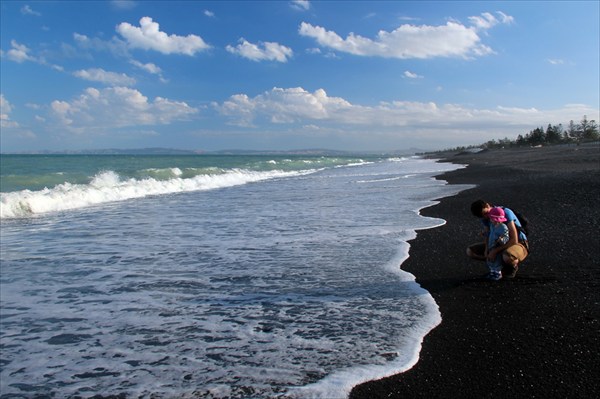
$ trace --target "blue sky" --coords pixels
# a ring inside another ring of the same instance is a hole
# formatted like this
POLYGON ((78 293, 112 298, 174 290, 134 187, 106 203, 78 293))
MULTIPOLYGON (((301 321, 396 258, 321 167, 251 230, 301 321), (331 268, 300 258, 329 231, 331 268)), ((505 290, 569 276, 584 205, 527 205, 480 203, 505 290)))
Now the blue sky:
POLYGON ((463 1, 265 1, 1 1, 1 151, 17 151, 163 147, 202 150, 323 148, 345 150, 435 149, 480 143, 504 137, 515 138, 540 126, 590 119, 599 120, 599 1, 574 1, 463 1))

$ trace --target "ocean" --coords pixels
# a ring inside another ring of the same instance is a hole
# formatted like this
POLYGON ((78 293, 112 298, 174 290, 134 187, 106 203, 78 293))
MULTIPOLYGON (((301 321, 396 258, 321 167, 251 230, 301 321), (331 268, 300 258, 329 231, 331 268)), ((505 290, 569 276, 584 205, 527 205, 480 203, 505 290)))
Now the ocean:
POLYGON ((181 155, 1 155, 0 338, 0 397, 91 397, 95 395, 125 395, 129 398, 344 398, 357 383, 405 371, 417 362, 423 337, 442 320, 434 299, 399 267, 409 255, 409 242, 421 230, 443 225, 444 220, 420 216, 418 211, 466 188, 433 177, 463 166, 414 157, 271 155, 181 155))

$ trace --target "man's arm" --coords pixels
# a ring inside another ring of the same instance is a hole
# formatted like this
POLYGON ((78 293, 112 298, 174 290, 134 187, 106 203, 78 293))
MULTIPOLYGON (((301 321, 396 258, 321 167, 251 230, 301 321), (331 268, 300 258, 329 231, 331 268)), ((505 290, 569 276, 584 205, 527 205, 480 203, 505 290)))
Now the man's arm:
POLYGON ((508 221, 506 224, 508 228, 509 234, 509 239, 506 244, 493 248, 488 254, 488 259, 493 260, 496 258, 497 254, 501 252, 507 248, 518 243, 518 232, 515 223, 512 221, 508 221))

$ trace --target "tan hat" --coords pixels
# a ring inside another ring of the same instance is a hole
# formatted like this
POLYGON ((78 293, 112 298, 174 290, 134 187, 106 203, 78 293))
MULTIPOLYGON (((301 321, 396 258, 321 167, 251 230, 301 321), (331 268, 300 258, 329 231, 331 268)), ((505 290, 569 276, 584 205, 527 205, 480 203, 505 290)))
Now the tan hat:
POLYGON ((528 251, 525 247, 525 246, 519 243, 516 244, 511 246, 504 251, 509 256, 514 259, 518 259, 520 261, 519 262, 523 260, 527 257, 528 253, 528 251))

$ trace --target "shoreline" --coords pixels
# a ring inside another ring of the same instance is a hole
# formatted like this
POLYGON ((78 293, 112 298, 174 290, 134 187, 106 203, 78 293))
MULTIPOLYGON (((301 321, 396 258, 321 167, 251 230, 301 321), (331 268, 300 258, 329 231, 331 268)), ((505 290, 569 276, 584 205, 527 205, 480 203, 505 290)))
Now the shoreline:
POLYGON ((442 198, 438 204, 422 209, 422 215, 445 219, 446 225, 419 231, 416 239, 410 242, 410 255, 401 268, 416 276, 416 281, 434 297, 442 315, 442 322, 424 338, 419 359, 415 366, 404 373, 354 386, 350 394, 351 399, 384 398, 445 397, 600 397, 600 381, 596 375, 600 365, 600 245, 597 233, 600 229, 600 148, 596 145, 563 146, 485 151, 477 153, 445 153, 434 158, 444 162, 467 164, 466 168, 444 173, 436 177, 452 184, 477 184, 474 188, 466 189, 453 196, 442 198), (480 280, 487 270, 484 263, 468 259, 465 254, 466 245, 479 241, 477 219, 470 214, 470 203, 479 198, 520 211, 529 218, 532 231, 530 235, 531 253, 522 265, 516 277, 495 282, 480 280))

